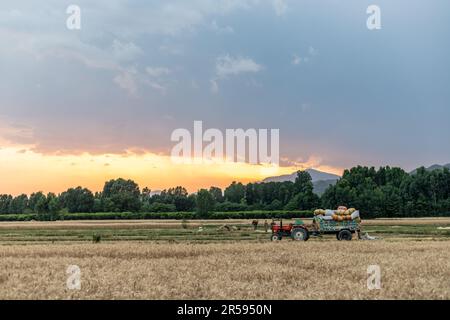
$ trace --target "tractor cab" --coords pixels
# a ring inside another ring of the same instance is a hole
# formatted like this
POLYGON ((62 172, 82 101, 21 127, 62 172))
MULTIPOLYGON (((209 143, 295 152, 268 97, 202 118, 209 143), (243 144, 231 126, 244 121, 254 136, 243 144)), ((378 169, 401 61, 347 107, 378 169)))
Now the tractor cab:
POLYGON ((289 232, 290 234, 290 229, 291 231, 293 225, 292 223, 286 224, 283 225, 283 220, 281 219, 274 219, 272 222, 272 233, 285 232, 289 232))

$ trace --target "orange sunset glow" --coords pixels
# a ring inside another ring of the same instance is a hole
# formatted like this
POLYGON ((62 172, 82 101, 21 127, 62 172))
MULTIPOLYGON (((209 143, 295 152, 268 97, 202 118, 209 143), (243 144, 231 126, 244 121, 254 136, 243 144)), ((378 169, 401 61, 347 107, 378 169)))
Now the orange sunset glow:
MULTIPOLYGON (((44 155, 28 150, 14 147, 0 149, 1 164, 0 169, 0 193, 10 193, 15 195, 23 193, 29 194, 38 191, 59 193, 71 187, 80 186, 86 187, 93 191, 100 191, 105 181, 121 177, 135 180, 142 188, 147 186, 152 190, 160 190, 180 185, 186 187, 190 192, 194 192, 201 188, 207 188, 211 186, 225 187, 233 181, 249 182, 258 181, 270 176, 285 174, 289 174, 297 170, 313 166, 315 163, 305 163, 303 167, 299 166, 291 167, 278 167, 240 163, 219 162, 196 164, 177 164, 172 162, 170 156, 158 155, 150 153, 142 154, 136 154, 130 153, 122 155, 107 154, 103 155, 92 155, 88 154, 76 155, 44 155)), ((315 168, 339 174, 341 170, 337 168, 323 167, 319 165, 315 168)))

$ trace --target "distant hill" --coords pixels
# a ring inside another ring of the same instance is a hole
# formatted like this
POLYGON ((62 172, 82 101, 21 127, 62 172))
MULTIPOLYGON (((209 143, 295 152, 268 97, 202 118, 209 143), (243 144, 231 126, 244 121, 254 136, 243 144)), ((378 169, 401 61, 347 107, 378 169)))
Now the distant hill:
MULTIPOLYGON (((337 175, 324 172, 313 169, 306 169, 305 171, 309 173, 311 175, 312 181, 313 182, 324 180, 337 180, 341 178, 341 177, 337 175)), ((297 172, 292 173, 292 174, 269 177, 263 180, 262 182, 280 182, 289 181, 294 182, 297 175, 297 172)))
POLYGON ((313 192, 320 196, 321 196, 330 185, 334 185, 339 180, 337 179, 331 179, 327 180, 320 180, 313 182, 313 188, 314 186, 313 192))
POLYGON ((160 190, 154 190, 153 192, 153 189, 150 193, 150 196, 156 195, 160 195, 162 191, 160 190))
MULTIPOLYGON (((435 164, 425 169, 428 171, 438 170, 441 169, 446 168, 450 169, 450 162, 449 164, 443 165, 435 164)), ((416 169, 412 171, 411 170, 410 174, 415 174, 417 171, 417 169, 416 169)))
MULTIPOLYGON (((313 169, 306 169, 305 171, 309 173, 311 176, 314 188, 314 193, 319 194, 317 195, 322 195, 325 191, 330 185, 334 185, 341 177, 337 175, 324 172, 313 169)), ((263 180, 262 182, 280 182, 289 181, 294 182, 297 175, 297 172, 292 173, 292 174, 269 177, 263 180)))

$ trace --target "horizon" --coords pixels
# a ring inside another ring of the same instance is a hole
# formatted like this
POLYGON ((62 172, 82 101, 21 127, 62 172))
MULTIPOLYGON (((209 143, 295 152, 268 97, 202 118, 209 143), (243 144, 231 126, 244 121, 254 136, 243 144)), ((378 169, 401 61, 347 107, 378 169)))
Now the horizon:
MULTIPOLYGON (((319 170, 315 168, 302 168, 289 173, 272 176, 267 176, 259 180, 243 179, 236 179, 228 181, 229 180, 224 181, 222 185, 218 184, 214 185, 204 185, 199 188, 190 188, 185 185, 176 183, 172 184, 168 184, 164 187, 160 188, 142 184, 139 179, 123 176, 110 177, 101 183, 97 184, 97 187, 92 188, 86 185, 79 184, 69 185, 60 190, 50 190, 38 189, 26 192, 6 193, 0 192, 0 195, 4 194, 8 194, 14 197, 25 194, 25 195, 29 196, 34 193, 41 192, 44 194, 53 193, 58 195, 66 191, 71 188, 78 188, 76 187, 86 188, 94 193, 103 191, 104 184, 109 181, 119 179, 131 180, 137 183, 141 192, 146 187, 153 193, 159 193, 166 190, 180 186, 186 189, 189 194, 194 194, 201 189, 209 190, 212 187, 218 187, 223 191, 233 182, 241 183, 245 185, 249 183, 270 183, 264 181, 264 179, 285 176, 290 176, 300 171, 314 170, 323 173, 335 175, 341 178, 345 170, 349 170, 352 168, 347 168, 343 169, 342 173, 335 173, 319 170)), ((382 167, 399 168, 410 174, 415 170, 423 167, 426 169, 435 166, 448 166, 450 163, 441 165, 436 163, 428 166, 422 166, 409 170, 405 170, 404 168, 386 165, 378 167, 373 167, 377 170, 382 167)), ((374 166, 357 165, 356 167, 361 166, 370 168, 374 166)), ((314 181, 326 181, 321 179, 317 179, 314 181)), ((272 181, 277 183, 282 181, 272 181)))

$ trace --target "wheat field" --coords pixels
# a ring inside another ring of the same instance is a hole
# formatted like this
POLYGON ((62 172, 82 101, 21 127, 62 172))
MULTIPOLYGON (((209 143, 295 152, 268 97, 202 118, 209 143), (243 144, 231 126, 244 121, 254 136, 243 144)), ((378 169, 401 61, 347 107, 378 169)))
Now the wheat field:
POLYGON ((0 244, 0 299, 328 299, 450 299, 450 241, 403 241, 399 242, 373 241, 353 241, 349 242, 323 241, 293 242, 288 240, 275 243, 269 242, 199 243, 117 242, 102 243, 42 244, 0 244), (381 269, 381 289, 368 290, 367 285, 368 265, 379 265, 381 269), (81 290, 69 290, 66 284, 69 276, 66 272, 69 265, 80 266, 81 290))

